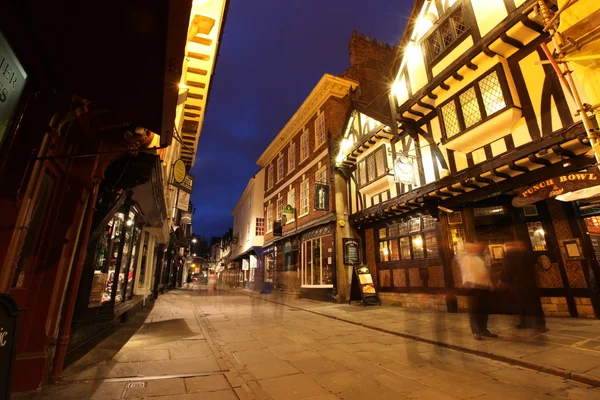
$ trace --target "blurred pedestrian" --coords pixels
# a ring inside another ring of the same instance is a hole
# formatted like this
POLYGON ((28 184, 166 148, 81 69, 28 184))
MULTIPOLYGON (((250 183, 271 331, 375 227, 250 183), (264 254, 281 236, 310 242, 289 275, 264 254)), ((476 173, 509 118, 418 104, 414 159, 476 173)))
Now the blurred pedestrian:
POLYGON ((189 289, 191 282, 192 284, 193 279, 192 277, 192 273, 190 272, 188 272, 186 280, 187 286, 189 289))
POLYGON ((522 329, 529 328, 533 328, 543 332, 548 331, 543 310, 540 299, 535 276, 535 260, 533 255, 528 251, 525 243, 521 241, 514 241, 506 244, 506 251, 503 266, 502 281, 508 284, 514 293, 514 298, 517 303, 517 309, 519 316, 519 322, 516 327, 522 329))
POLYGON ((466 243, 464 252, 458 255, 457 260, 461 272, 463 288, 471 289, 472 294, 469 298, 469 315, 470 325, 473 336, 476 340, 481 340, 482 336, 494 338, 499 336, 490 332, 487 326, 489 317, 488 304, 490 300, 490 292, 492 285, 490 274, 491 261, 489 256, 483 253, 486 247, 485 243, 466 243))

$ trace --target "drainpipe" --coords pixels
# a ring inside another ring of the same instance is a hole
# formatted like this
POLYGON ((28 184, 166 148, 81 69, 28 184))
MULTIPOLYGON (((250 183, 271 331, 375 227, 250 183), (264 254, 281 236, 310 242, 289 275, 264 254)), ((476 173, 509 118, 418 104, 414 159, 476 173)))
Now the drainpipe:
POLYGON ((71 272, 62 315, 55 354, 50 378, 52 383, 59 380, 62 373, 66 354, 70 336, 70 331, 78 293, 79 286, 83 269, 83 264, 86 254, 91 226, 93 220, 94 210, 99 189, 99 183, 96 183, 87 197, 87 203, 84 210, 84 215, 78 229, 77 236, 77 242, 74 247, 78 255, 74 256, 74 263, 71 268, 71 272), (84 237, 80 238, 83 233, 84 237))

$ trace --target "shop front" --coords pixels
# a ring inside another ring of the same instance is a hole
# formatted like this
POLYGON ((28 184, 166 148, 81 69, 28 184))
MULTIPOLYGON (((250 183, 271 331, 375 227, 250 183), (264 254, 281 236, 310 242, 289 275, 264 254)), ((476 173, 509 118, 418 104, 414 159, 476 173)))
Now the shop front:
POLYGON ((299 270, 300 297, 324 301, 333 301, 334 291, 334 284, 336 280, 335 273, 334 227, 330 224, 328 224, 303 232, 300 239, 300 266, 299 270))

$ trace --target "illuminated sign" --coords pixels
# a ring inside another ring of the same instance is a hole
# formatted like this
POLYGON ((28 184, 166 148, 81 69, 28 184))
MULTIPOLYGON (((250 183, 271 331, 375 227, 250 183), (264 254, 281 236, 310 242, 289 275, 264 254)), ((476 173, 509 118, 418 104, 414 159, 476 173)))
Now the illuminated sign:
POLYGON ((415 185, 414 169, 414 165, 411 158, 403 155, 398 155, 394 161, 394 181, 400 183, 411 185, 415 185))
POLYGON ((176 183, 181 183, 185 180, 186 174, 187 173, 185 164, 182 159, 177 159, 173 165, 173 178, 176 183))

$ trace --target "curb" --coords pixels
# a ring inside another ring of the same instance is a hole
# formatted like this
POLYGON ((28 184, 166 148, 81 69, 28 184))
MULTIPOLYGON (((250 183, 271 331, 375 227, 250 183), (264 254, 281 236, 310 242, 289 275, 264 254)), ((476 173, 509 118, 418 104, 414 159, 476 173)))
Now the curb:
POLYGON ((573 371, 540 364, 518 359, 456 345, 423 338, 416 336, 400 332, 388 330, 384 328, 349 320, 321 312, 294 306, 274 300, 266 299, 251 293, 249 295, 267 302, 283 305, 290 308, 303 311, 358 326, 401 337, 469 354, 505 363, 511 365, 517 366, 540 372, 596 387, 600 387, 600 378, 597 378, 573 371))

